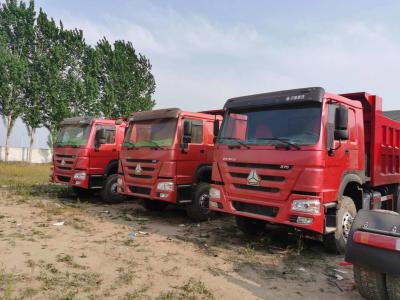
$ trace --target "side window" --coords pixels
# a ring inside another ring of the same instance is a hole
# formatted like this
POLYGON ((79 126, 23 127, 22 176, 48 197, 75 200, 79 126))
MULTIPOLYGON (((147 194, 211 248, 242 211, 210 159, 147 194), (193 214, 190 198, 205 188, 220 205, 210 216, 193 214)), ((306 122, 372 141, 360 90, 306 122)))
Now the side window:
POLYGON ((203 143, 203 122, 199 120, 194 120, 186 119, 185 122, 191 122, 192 126, 192 132, 191 136, 190 143, 196 144, 200 144, 203 143))
POLYGON ((104 128, 105 130, 105 140, 106 140, 105 144, 114 144, 115 142, 115 137, 116 127, 112 125, 97 125, 96 128, 96 132, 104 128))
POLYGON ((357 140, 357 134, 358 134, 356 126, 356 117, 355 112, 353 109, 349 109, 348 122, 349 136, 349 140, 353 142, 356 142, 357 140))

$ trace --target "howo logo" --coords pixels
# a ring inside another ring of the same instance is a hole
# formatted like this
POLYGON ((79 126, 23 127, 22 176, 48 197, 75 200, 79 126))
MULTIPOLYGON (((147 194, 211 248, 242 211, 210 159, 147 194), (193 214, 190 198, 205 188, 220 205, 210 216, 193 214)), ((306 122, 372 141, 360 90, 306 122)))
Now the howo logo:
POLYGON ((136 168, 135 169, 135 173, 134 171, 135 175, 141 175, 142 173, 142 169, 140 165, 141 164, 137 164, 136 168))
POLYGON ((66 163, 64 160, 61 160, 61 166, 64 166, 66 163))
POLYGON ((247 178, 247 184, 253 186, 259 186, 261 179, 254 168, 250 172, 249 176, 247 178))

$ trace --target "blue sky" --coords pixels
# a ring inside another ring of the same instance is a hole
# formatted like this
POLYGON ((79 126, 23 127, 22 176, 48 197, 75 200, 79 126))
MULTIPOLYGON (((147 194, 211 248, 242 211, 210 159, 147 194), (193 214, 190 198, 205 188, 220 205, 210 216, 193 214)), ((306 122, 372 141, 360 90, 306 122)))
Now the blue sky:
MULTIPOLYGON (((65 28, 83 28, 85 39, 93 45, 104 35, 110 40, 121 39, 132 41, 136 49, 151 60, 157 85, 155 97, 158 108, 178 106, 187 110, 202 110, 221 107, 227 98, 241 95, 308 86, 322 86, 332 92, 368 91, 384 97, 384 109, 400 109, 398 90, 400 73, 400 1, 325 1, 321 0, 285 1, 210 1, 159 1, 39 0, 36 7, 41 7, 54 19, 63 21, 65 28)), ((26 145, 27 139, 23 138, 23 126, 19 123, 13 131, 12 144, 16 146, 26 145)), ((42 131, 37 144, 45 147, 47 139, 42 131)), ((4 144, 4 128, 0 124, 0 144, 4 144)))

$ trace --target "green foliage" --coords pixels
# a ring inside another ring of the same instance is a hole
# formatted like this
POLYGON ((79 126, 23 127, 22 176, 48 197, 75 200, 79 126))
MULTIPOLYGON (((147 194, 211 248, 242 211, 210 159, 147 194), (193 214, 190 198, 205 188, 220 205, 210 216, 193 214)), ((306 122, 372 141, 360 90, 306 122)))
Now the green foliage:
POLYGON ((29 134, 33 135, 36 128, 43 126, 49 130, 53 141, 63 119, 67 117, 88 115, 105 117, 107 118, 128 115, 133 112, 151 109, 155 103, 152 97, 155 90, 155 81, 151 71, 150 61, 142 55, 137 53, 131 42, 117 41, 112 45, 104 38, 94 47, 86 44, 82 31, 77 29, 69 30, 65 29, 62 23, 58 24, 41 9, 36 12, 33 0, 29 2, 14 0, 6 0, 0 8, 0 113, 6 121, 7 138, 16 119, 20 116, 27 126, 29 134))

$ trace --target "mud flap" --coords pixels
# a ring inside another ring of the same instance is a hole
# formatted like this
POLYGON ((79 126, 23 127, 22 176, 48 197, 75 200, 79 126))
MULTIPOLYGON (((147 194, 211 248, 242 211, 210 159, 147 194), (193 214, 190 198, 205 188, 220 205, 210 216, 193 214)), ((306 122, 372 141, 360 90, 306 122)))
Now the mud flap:
POLYGON ((353 223, 350 233, 346 249, 345 260, 355 265, 362 266, 380 273, 385 273, 394 276, 400 276, 400 251, 384 249, 378 246, 373 246, 355 242, 354 239, 354 234, 357 232, 363 232, 375 234, 382 236, 388 236, 396 238, 400 240, 400 215, 394 212, 379 210, 360 210, 357 215, 353 223))

